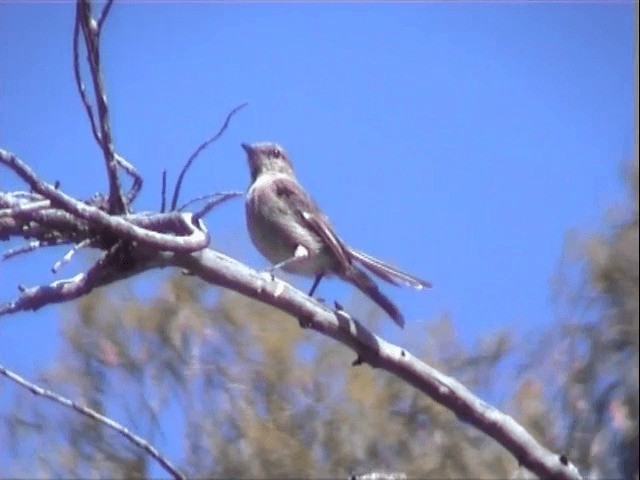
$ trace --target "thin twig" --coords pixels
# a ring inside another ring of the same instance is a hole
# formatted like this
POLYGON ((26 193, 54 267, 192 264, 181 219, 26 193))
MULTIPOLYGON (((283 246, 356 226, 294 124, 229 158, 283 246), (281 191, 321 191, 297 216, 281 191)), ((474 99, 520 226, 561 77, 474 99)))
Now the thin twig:
POLYGON ((118 165, 110 129, 109 112, 101 69, 100 59, 98 26, 91 12, 91 3, 87 0, 78 0, 77 7, 78 14, 76 18, 80 23, 85 41, 88 62, 93 85, 93 89, 98 113, 100 132, 98 143, 102 150, 108 177, 109 189, 109 213, 120 214, 127 212, 127 205, 122 194, 117 169, 118 165))
POLYGON ((92 133, 96 142, 99 144, 101 143, 100 135, 97 128, 92 106, 89 101, 85 87, 82 81, 80 72, 79 49, 80 12, 79 4, 76 10, 76 16, 73 35, 73 66, 75 81, 81 100, 85 108, 90 124, 92 133))
POLYGON ((50 241, 44 241, 38 240, 32 241, 20 246, 11 249, 6 251, 2 255, 2 260, 7 260, 12 257, 23 254, 31 252, 40 248, 52 246, 58 246, 68 244, 73 242, 67 239, 57 239, 50 241))
POLYGON ((132 178, 132 186, 129 192, 125 196, 127 205, 131 204, 136 198, 142 188, 143 182, 143 178, 131 164, 125 160, 122 156, 115 152, 114 151, 115 158, 118 165, 120 167, 132 178))
POLYGON ((229 192, 218 192, 216 193, 203 195, 192 199, 177 209, 178 213, 179 212, 183 211, 190 206, 200 201, 204 200, 208 201, 212 199, 216 199, 222 196, 225 197, 222 201, 231 198, 242 195, 244 193, 240 191, 231 191, 229 192))
POLYGON ((234 192, 227 192, 219 193, 216 197, 212 198, 207 202, 203 208, 198 211, 194 213, 194 219, 198 220, 205 217, 213 208, 229 199, 234 198, 243 194, 243 192, 232 191, 234 192))
POLYGON ((57 261, 52 268, 52 273, 57 273, 62 266, 69 262, 75 253, 79 250, 88 246, 93 242, 97 240, 96 238, 88 238, 75 245, 63 256, 61 260, 57 261))
POLYGON ((113 4, 113 0, 107 0, 106 4, 103 9, 100 16, 97 24, 98 36, 101 34, 102 28, 111 8, 113 4))
POLYGON ((21 254, 28 253, 37 249, 45 245, 39 240, 35 240, 23 245, 10 249, 6 251, 2 254, 2 259, 6 260, 14 256, 21 254))
POLYGON ((119 423, 103 415, 88 407, 83 406, 65 397, 32 383, 0 364, 0 374, 1 374, 20 386, 28 390, 35 395, 43 397, 53 401, 67 408, 70 408, 91 419, 117 432, 138 448, 142 449, 154 458, 163 469, 175 479, 180 480, 186 480, 187 477, 183 474, 166 458, 153 446, 147 441, 131 432, 125 427, 119 423))
POLYGON ((88 294, 95 289, 133 276, 150 269, 166 266, 166 257, 141 246, 137 248, 132 256, 136 258, 135 264, 122 265, 123 248, 128 248, 122 242, 118 242, 102 255, 100 259, 95 263, 84 273, 77 274, 73 277, 56 281, 48 285, 42 285, 34 287, 18 286, 20 294, 15 300, 0 304, 0 316, 23 311, 35 311, 47 305, 74 300, 88 294))
POLYGON ((208 146, 219 138, 227 128, 232 117, 240 110, 249 104, 245 102, 234 108, 227 116, 225 121, 219 131, 200 145, 189 158, 182 169, 177 180, 171 205, 171 211, 175 210, 177 205, 181 186, 186 173, 199 154, 208 146))
POLYGON ((100 70, 98 41, 101 29, 113 4, 113 0, 109 0, 105 6, 97 23, 97 32, 92 27, 92 19, 90 15, 90 6, 80 1, 77 4, 73 38, 73 65, 75 81, 80 97, 88 116, 92 132, 95 140, 102 150, 106 160, 110 187, 109 204, 111 213, 124 213, 125 207, 135 200, 142 186, 142 179, 133 166, 115 151, 112 144, 109 123, 109 115, 100 70), (103 133, 99 133, 95 116, 84 85, 81 78, 80 69, 79 37, 80 27, 82 27, 89 63, 94 85, 94 91, 100 115, 100 129, 103 133), (127 193, 121 209, 114 209, 114 190, 117 186, 118 195, 121 195, 119 182, 115 169, 115 165, 119 166, 134 179, 131 190, 127 193), (84 15, 82 15, 81 5, 85 6, 84 15))
POLYGON ((20 296, 14 301, 0 304, 0 315, 22 311, 31 310, 35 311, 45 305, 73 300, 89 293, 100 284, 97 281, 108 273, 106 266, 110 258, 112 258, 115 252, 117 247, 113 246, 109 251, 105 252, 99 260, 85 273, 78 274, 73 277, 53 282, 49 285, 45 285, 29 288, 25 286, 19 286, 20 296))
POLYGON ((164 214, 166 207, 166 198, 167 176, 167 170, 163 169, 162 173, 161 186, 161 199, 160 212, 164 214))

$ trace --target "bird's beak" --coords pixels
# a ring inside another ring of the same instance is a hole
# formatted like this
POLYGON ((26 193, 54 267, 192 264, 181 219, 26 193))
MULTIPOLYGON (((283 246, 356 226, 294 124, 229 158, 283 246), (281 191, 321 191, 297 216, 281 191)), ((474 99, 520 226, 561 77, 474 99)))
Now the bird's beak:
POLYGON ((241 143, 241 146, 245 151, 249 156, 253 151, 253 149, 250 144, 245 143, 241 143))

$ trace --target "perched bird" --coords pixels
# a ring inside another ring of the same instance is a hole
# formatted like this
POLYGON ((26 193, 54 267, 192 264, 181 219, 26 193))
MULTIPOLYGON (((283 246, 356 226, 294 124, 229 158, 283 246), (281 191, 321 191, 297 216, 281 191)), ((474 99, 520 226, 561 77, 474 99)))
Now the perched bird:
POLYGON ((403 284, 417 289, 430 288, 431 284, 346 245, 335 233, 328 219, 296 179, 291 162, 283 148, 275 143, 264 142, 252 144, 241 144, 247 155, 251 178, 251 183, 246 196, 246 218, 249 234, 255 246, 272 264, 271 272, 280 269, 293 273, 316 277, 309 295, 313 294, 323 276, 335 275, 354 285, 373 300, 400 326, 404 326, 403 314, 378 288, 375 282, 358 264, 385 281, 396 285, 403 284))

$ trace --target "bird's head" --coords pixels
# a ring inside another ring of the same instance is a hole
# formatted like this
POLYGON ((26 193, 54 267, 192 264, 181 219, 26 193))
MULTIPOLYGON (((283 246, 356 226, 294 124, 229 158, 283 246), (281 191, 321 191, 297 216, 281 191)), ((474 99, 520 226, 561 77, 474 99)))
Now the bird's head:
POLYGON ((260 174, 267 173, 285 173, 293 175, 293 168, 285 150, 280 145, 270 142, 261 142, 252 144, 242 143, 241 145, 247 154, 252 183, 260 174))

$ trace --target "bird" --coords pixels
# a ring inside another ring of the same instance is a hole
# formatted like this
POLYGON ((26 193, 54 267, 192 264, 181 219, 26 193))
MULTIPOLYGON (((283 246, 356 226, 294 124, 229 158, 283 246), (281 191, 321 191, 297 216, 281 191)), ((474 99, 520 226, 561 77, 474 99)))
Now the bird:
POLYGON ((346 244, 335 232, 328 218, 320 209, 296 178, 291 160, 282 146, 272 142, 260 142, 252 144, 242 143, 242 147, 246 153, 250 172, 250 182, 245 199, 246 222, 250 238, 257 249, 273 265, 269 270, 271 274, 279 269, 296 274, 315 277, 308 295, 312 296, 323 277, 334 275, 358 288, 379 306, 402 328, 406 325, 403 315, 396 305, 382 293, 367 271, 390 284, 408 286, 419 290, 432 287, 431 283, 409 274, 346 244))

